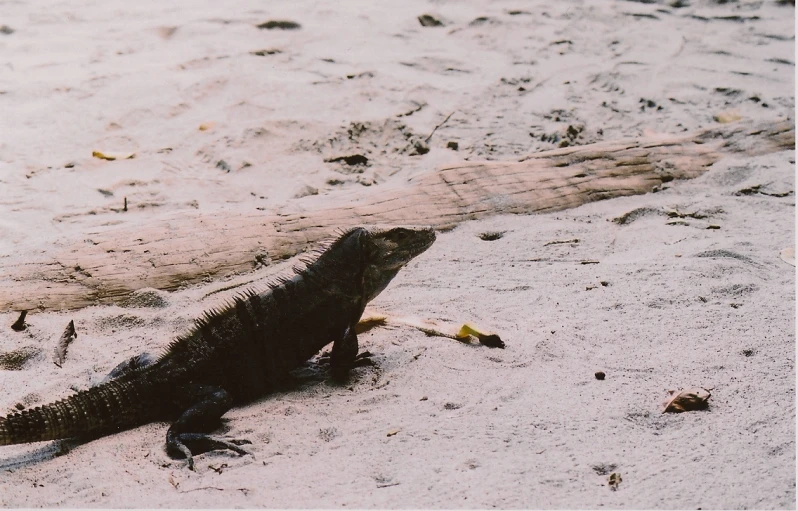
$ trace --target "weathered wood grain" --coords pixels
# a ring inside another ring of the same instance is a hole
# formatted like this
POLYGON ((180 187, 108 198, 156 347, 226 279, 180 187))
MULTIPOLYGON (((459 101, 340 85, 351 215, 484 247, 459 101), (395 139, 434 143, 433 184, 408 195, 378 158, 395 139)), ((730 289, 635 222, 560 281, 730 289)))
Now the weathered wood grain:
POLYGON ((330 235, 336 228, 370 224, 407 225, 430 225, 443 230, 461 222, 498 214, 526 214, 561 210, 597 200, 649 192, 666 181, 698 177, 725 154, 757 155, 794 148, 794 122, 784 121, 757 125, 739 123, 688 134, 605 142, 541 152, 518 162, 470 162, 438 169, 398 183, 347 193, 337 193, 309 198, 298 204, 270 213, 235 214, 223 212, 210 216, 199 212, 159 219, 150 223, 99 230, 40 256, 3 262, 0 268, 0 310, 69 309, 118 301, 139 288, 150 287, 167 290, 253 269, 258 264, 289 258, 330 235))

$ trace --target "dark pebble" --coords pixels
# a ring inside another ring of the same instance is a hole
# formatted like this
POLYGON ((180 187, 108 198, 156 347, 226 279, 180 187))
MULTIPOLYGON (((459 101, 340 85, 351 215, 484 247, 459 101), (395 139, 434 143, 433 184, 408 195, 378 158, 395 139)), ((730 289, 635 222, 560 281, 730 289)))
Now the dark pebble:
POLYGON ((257 25, 257 28, 262 29, 266 29, 271 30, 275 29, 288 30, 295 30, 301 28, 300 24, 292 21, 282 20, 271 20, 257 25))
POLYGON ((427 14, 425 14, 418 17, 418 20, 422 26, 427 27, 443 26, 442 22, 436 18, 427 14))

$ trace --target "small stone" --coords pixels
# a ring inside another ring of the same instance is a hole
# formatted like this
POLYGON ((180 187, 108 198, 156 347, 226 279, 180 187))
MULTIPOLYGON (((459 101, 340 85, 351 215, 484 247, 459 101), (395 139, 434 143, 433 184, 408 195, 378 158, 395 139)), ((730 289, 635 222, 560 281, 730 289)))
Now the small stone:
POLYGON ((422 142, 419 141, 414 144, 414 151, 410 153, 411 157, 413 155, 422 155, 427 154, 430 150, 429 146, 422 142))
POLYGON ((451 149, 455 151, 459 150, 459 146, 458 142, 454 141, 449 141, 447 144, 447 148, 451 149))
POLYGON ((250 52, 252 55, 257 56, 264 56, 277 54, 282 53, 282 51, 278 49, 273 48, 271 49, 267 49, 254 51, 250 52))
POLYGON ((348 155, 329 158, 324 160, 325 162, 332 163, 344 163, 349 166, 368 165, 369 159, 365 155, 361 154, 351 154, 353 155, 348 155))
POLYGON ((262 29, 272 30, 276 29, 285 30, 296 30, 301 28, 300 24, 292 21, 286 20, 271 20, 257 25, 257 28, 262 29))
POLYGON ((418 20, 421 25, 425 27, 430 27, 443 26, 444 24, 438 19, 429 14, 425 14, 418 17, 418 20))
POLYGON ((604 380, 606 375, 605 374, 603 371, 597 371, 595 374, 595 378, 598 380, 604 380))

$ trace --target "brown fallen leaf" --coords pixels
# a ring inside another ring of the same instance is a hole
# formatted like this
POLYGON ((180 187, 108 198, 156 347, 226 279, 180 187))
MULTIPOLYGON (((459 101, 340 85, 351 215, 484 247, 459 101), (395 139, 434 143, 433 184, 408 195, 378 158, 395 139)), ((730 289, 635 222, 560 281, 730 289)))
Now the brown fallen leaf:
POLYGON ((689 388, 681 390, 669 390, 670 397, 664 403, 663 413, 670 412, 675 413, 679 413, 688 411, 703 410, 708 408, 708 400, 711 396, 710 390, 702 388, 689 388))
POLYGON ((78 336, 75 330, 74 322, 71 320, 67 326, 59 341, 59 342, 54 351, 53 358, 54 364, 61 368, 65 359, 68 345, 78 336))
POLYGON ((621 473, 617 473, 613 472, 615 473, 610 474, 609 478, 608 483, 609 488, 613 491, 617 491, 618 487, 622 481, 621 473))
POLYGON ((118 160, 129 159, 135 158, 135 153, 117 153, 113 152, 93 151, 92 156, 96 158, 105 160, 110 161, 118 160))

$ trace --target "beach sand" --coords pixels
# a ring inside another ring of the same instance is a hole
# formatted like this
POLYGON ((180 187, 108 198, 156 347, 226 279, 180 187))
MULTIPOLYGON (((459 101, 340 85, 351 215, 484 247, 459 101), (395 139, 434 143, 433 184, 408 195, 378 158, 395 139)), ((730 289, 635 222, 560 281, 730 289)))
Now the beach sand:
MULTIPOLYGON (((274 394, 225 414, 219 435, 250 440, 248 457, 218 451, 199 456, 194 473, 164 453, 165 423, 155 423, 81 444, 71 441, 0 447, 0 506, 13 507, 548 508, 795 508, 795 268, 785 250, 795 247, 795 151, 756 156, 728 156, 698 179, 668 183, 661 192, 596 202, 558 213, 502 216, 467 222, 439 235, 433 247, 406 267, 373 305, 381 310, 424 318, 474 322, 500 334, 508 346, 503 350, 424 335, 410 328, 376 329, 361 336, 361 348, 373 353, 377 366, 354 369, 349 386, 334 385, 313 360, 274 394), (677 414, 661 414, 668 389, 710 388, 709 410, 677 414), (623 479, 613 490, 608 481, 613 472, 623 479), (479 235, 498 232, 498 240, 484 241, 479 235)), ((196 210, 208 216, 301 207, 306 197, 379 190, 441 165, 483 160, 514 161, 544 149, 660 133, 677 134, 727 122, 795 119, 795 10, 789 2, 475 1, 340 2, 61 2, 4 3, 0 19, 0 264, 18 263, 82 240, 86 231, 106 226, 130 227, 196 210), (325 161, 354 154, 366 156, 367 166, 325 161), (257 28, 268 21, 293 21, 299 28, 257 28), (136 157, 110 161, 91 156, 93 151, 136 157)), ((229 279, 171 291, 145 291, 125 303, 58 312, 30 310, 23 333, 9 329, 19 313, 0 312, 0 353, 29 347, 36 355, 19 370, 0 370, 0 412, 41 405, 98 383, 118 362, 143 351, 158 352, 203 312, 241 291, 240 283, 263 284, 295 262, 287 261, 229 279), (61 369, 52 363, 52 350, 70 319, 79 332, 61 369)))

